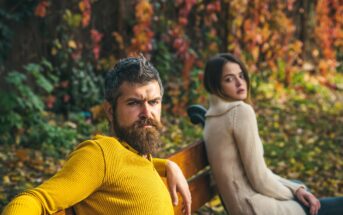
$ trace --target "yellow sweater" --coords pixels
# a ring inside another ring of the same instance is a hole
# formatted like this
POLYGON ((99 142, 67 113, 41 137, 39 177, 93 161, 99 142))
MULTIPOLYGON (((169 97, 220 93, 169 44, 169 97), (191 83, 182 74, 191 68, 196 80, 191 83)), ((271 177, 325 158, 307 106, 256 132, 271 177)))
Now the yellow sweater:
POLYGON ((169 193, 160 176, 165 176, 165 159, 152 159, 150 155, 148 159, 141 156, 132 148, 128 144, 120 143, 116 138, 98 135, 93 140, 89 140, 82 143, 72 152, 64 166, 57 174, 36 188, 23 192, 11 202, 7 206, 3 212, 2 215, 17 214, 33 215, 44 214, 50 214, 72 206, 78 215, 89 214, 95 215, 98 214, 148 214, 150 215, 173 214, 173 207, 169 193))

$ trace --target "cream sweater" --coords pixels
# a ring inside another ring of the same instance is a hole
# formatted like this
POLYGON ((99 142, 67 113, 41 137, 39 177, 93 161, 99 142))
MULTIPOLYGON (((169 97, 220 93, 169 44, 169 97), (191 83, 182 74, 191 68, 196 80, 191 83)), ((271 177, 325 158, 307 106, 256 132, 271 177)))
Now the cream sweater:
POLYGON ((301 185, 291 182, 272 173, 267 167, 263 157, 263 147, 258 132, 256 117, 254 111, 251 106, 241 101, 227 102, 216 96, 210 95, 210 107, 206 115, 206 120, 204 132, 204 138, 209 160, 216 183, 225 205, 231 215, 305 215, 305 213, 300 205, 294 199, 294 193, 301 185))

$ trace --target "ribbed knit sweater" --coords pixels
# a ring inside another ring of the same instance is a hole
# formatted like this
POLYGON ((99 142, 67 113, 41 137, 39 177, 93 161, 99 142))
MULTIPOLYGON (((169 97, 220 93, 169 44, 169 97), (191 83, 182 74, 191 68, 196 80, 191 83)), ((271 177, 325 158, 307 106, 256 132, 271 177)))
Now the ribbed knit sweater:
POLYGON ((294 200, 294 194, 298 188, 305 186, 289 181, 275 174, 268 168, 264 160, 262 142, 259 136, 257 122, 255 113, 252 107, 242 101, 226 101, 214 95, 210 95, 210 107, 206 115, 206 121, 204 131, 204 136, 209 162, 220 194, 225 205, 228 210, 230 215, 305 215, 305 212, 299 203, 294 200))
POLYGON ((165 166, 166 160, 162 159, 152 159, 150 155, 146 158, 139 155, 135 150, 125 143, 120 143, 116 138, 98 135, 93 140, 89 140, 82 143, 71 153, 63 168, 54 176, 36 188, 28 190, 18 195, 5 209, 2 214, 4 215, 15 214, 36 215, 41 214, 50 214, 69 207, 73 206, 77 215, 90 214, 94 215, 101 214, 148 214, 150 215, 173 214, 173 208, 170 195, 160 176, 165 176, 165 166))

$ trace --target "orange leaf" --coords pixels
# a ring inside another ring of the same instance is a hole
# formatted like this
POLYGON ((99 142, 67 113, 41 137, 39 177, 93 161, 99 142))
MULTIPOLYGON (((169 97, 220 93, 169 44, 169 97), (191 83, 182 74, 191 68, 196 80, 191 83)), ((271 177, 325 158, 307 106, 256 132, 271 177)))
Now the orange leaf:
POLYGON ((48 6, 48 2, 44 0, 40 2, 35 9, 35 15, 39 17, 45 17, 46 15, 46 10, 48 6))

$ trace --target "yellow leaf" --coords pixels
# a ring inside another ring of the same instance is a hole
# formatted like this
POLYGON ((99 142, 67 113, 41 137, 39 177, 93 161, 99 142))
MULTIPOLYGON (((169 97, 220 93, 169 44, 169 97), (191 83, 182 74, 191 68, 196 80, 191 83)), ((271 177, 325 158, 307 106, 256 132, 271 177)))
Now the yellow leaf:
POLYGON ((51 51, 51 55, 55 56, 57 53, 57 49, 56 48, 52 48, 51 51))
POLYGON ((259 48, 257 47, 253 47, 253 49, 251 51, 252 54, 254 59, 257 60, 259 56, 259 48))
POLYGON ((103 109, 103 106, 101 105, 95 105, 97 106, 93 106, 90 110, 92 114, 93 118, 93 119, 97 120, 102 118, 106 118, 106 115, 103 109))
POLYGON ((6 184, 10 184, 11 182, 11 181, 8 175, 4 175, 6 176, 3 176, 3 183, 6 184))
POLYGON ((77 48, 77 45, 75 41, 73 40, 69 40, 68 43, 68 47, 75 49, 77 48))
POLYGON ((85 6, 84 2, 79 2, 79 9, 82 11, 84 11, 86 7, 85 6))

